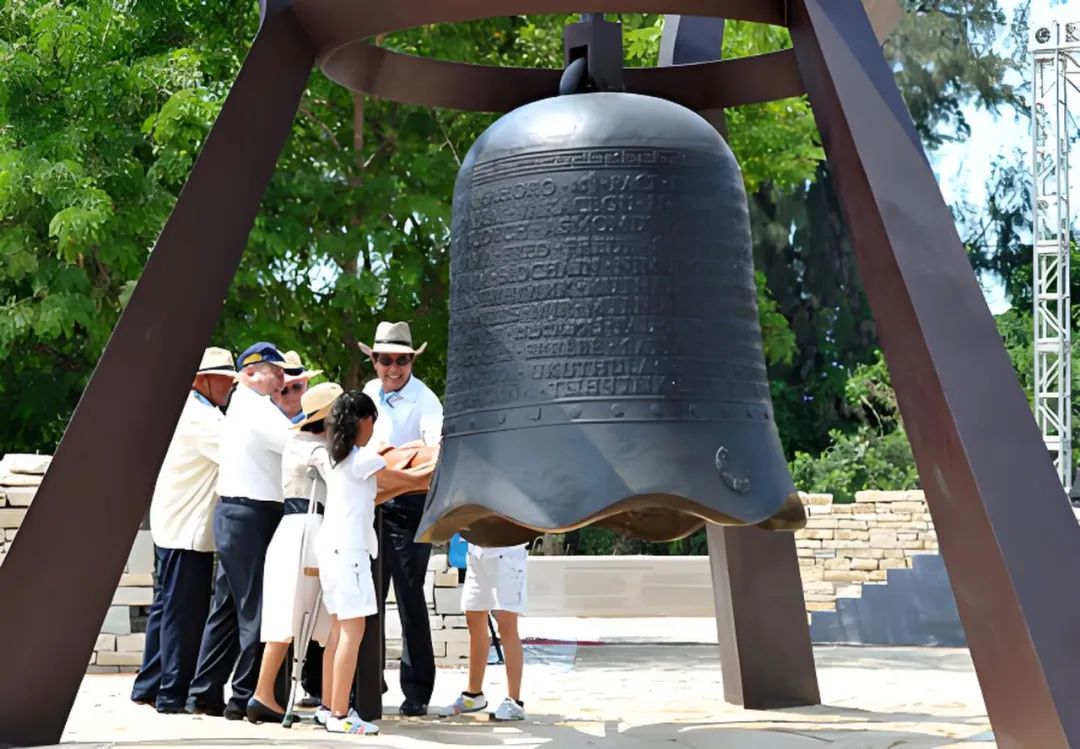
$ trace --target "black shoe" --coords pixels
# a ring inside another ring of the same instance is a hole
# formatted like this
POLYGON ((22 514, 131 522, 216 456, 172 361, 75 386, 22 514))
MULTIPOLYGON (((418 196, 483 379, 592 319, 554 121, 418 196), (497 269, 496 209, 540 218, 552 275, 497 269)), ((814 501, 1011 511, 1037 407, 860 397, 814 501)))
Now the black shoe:
POLYGON ((400 715, 408 717, 422 717, 427 715, 428 709, 428 705, 421 705, 411 701, 406 700, 400 707, 399 711, 400 715))
POLYGON ((384 678, 382 681, 382 694, 386 694, 389 690, 388 686, 384 678))
POLYGON ((156 711, 160 714, 184 714, 187 712, 184 706, 180 705, 162 703, 157 705, 156 706, 156 711))
POLYGON ((216 717, 221 717, 225 710, 224 706, 212 705, 206 705, 190 698, 185 708, 187 713, 195 715, 206 715, 216 717))
POLYGON ((223 714, 226 720, 241 721, 246 718, 246 708, 231 702, 224 708, 223 714))
POLYGON ((284 714, 275 711, 254 698, 249 699, 246 708, 246 716, 249 722, 256 724, 263 722, 274 723, 281 723, 284 719, 284 714))

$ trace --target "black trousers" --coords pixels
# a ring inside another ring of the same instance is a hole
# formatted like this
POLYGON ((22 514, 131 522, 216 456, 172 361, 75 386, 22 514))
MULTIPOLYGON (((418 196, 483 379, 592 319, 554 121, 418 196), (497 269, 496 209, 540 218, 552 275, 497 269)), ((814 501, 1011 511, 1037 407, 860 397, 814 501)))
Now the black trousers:
POLYGON ((214 537, 218 550, 218 566, 213 605, 203 632, 196 673, 189 691, 189 701, 212 709, 220 706, 225 683, 233 673, 231 704, 244 708, 253 694, 258 678, 263 650, 260 635, 263 574, 266 550, 282 516, 282 503, 223 497, 214 512, 214 537))
POLYGON ((422 515, 426 494, 412 494, 398 497, 376 508, 382 514, 383 538, 379 553, 383 556, 381 590, 384 604, 392 579, 402 630, 402 646, 400 682, 406 701, 419 705, 428 705, 432 695, 436 674, 427 605, 424 593, 424 584, 432 545, 414 541, 422 515))
POLYGON ((155 547, 155 577, 154 596, 148 619, 143 662, 133 688, 132 700, 143 702, 154 701, 158 709, 182 709, 186 701, 190 684, 196 668, 201 636, 209 607, 212 587, 213 553, 155 547))

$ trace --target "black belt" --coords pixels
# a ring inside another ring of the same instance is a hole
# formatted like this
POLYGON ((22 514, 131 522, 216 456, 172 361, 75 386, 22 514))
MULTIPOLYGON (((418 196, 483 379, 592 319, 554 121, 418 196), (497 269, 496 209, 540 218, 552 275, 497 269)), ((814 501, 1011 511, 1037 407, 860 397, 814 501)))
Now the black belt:
MULTIPOLYGON (((288 498, 284 500, 284 515, 303 514, 307 514, 309 510, 309 506, 310 500, 305 498, 288 498)), ((315 512, 320 515, 323 514, 323 506, 321 502, 315 501, 315 512)))
POLYGON ((262 509, 268 507, 280 507, 280 503, 270 500, 260 500, 243 497, 228 497, 222 496, 219 501, 223 504, 238 505, 262 509))

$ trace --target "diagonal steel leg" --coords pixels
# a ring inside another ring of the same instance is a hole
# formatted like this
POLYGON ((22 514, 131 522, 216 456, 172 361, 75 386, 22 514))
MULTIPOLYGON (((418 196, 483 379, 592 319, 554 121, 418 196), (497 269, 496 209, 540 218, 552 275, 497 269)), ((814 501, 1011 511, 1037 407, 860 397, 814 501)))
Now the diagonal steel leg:
MULTIPOLYGON (((707 535, 712 574, 725 700, 754 710, 817 704, 820 699, 793 533, 771 532, 752 527, 708 526, 707 535)), ((721 19, 686 16, 666 16, 661 44, 660 66, 720 60, 724 23, 721 19)), ((722 109, 701 113, 723 133, 724 121, 722 109)))
POLYGON ((287 12, 266 19, 125 310, 62 439, 51 466, 0 572, 0 665, 0 744, 26 745, 58 743, 144 511, 203 348, 209 340, 261 200, 313 66, 314 50, 287 12))
POLYGON ((792 0, 791 29, 801 73, 808 91, 857 252, 859 266, 883 346, 998 745, 1052 748, 1080 745, 1080 646, 1080 598, 1074 593, 1080 574, 1080 533, 974 275, 908 113, 858 0, 792 0))

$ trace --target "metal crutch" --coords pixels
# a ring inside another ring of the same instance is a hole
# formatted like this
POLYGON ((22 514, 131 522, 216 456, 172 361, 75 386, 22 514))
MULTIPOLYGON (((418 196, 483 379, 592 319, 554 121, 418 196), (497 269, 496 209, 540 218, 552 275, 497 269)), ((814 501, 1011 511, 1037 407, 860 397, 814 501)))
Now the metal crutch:
MULTIPOLYGON (((310 641, 313 636, 321 603, 322 591, 320 585, 311 611, 304 611, 299 632, 293 644, 292 673, 291 685, 288 703, 282 723, 284 728, 290 728, 301 719, 294 711, 297 694, 310 641)), ((299 564, 301 577, 318 575, 317 569, 304 567, 308 534, 308 525, 306 517, 300 548, 299 564)), ((309 468, 308 477, 312 479, 312 485, 307 516, 316 515, 316 490, 319 477, 316 468, 309 468)))

